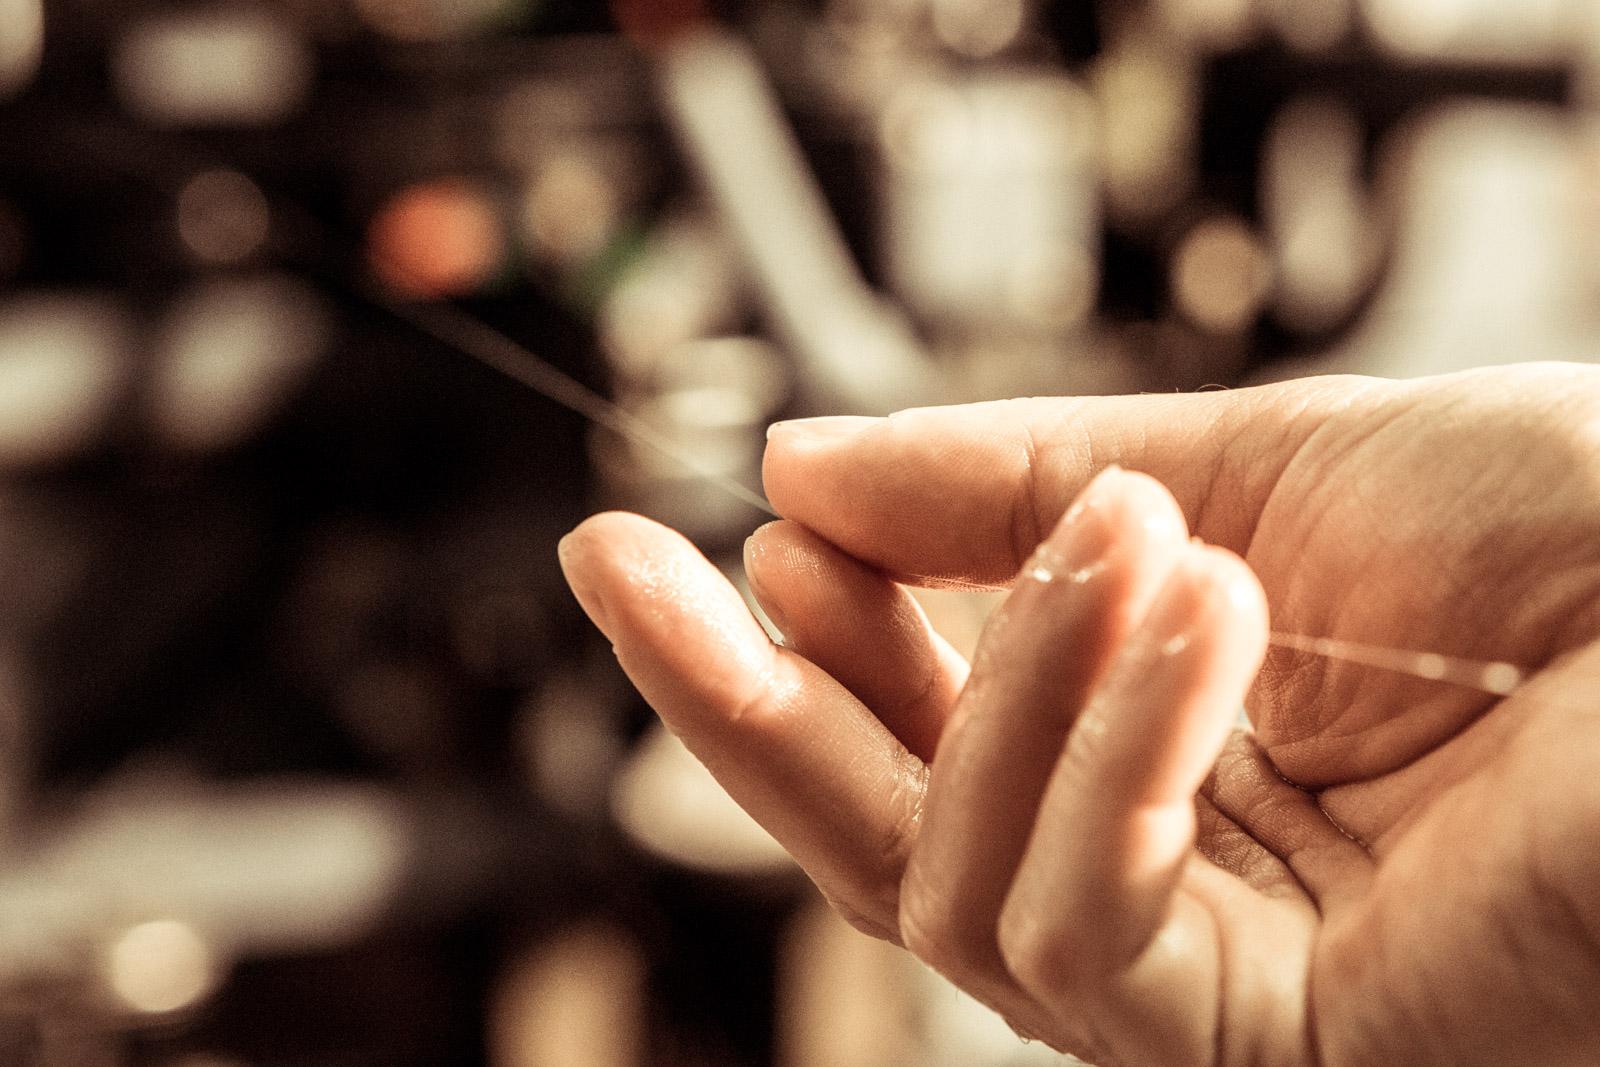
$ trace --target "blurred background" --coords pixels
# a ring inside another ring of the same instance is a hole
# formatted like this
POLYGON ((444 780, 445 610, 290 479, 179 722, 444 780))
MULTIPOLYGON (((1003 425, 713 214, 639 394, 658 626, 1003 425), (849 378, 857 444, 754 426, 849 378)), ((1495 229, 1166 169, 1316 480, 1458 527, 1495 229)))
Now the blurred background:
MULTIPOLYGON (((833 921, 772 843, 657 729, 559 582, 554 541, 590 510, 624 506, 678 525, 735 578, 741 541, 763 517, 716 484, 484 367, 557 367, 614 400, 704 471, 755 486, 765 425, 776 418, 1021 395, 1186 390, 1334 370, 1407 375, 1525 359, 1594 359, 1600 338, 1600 3, 1589 0, 16 0, 0 0, 0 1065, 213 1067, 494 1064, 498 1067, 1011 1067, 1058 1062, 910 961, 833 921)), ((945 593, 925 601, 941 629, 970 648, 985 604, 945 593)))

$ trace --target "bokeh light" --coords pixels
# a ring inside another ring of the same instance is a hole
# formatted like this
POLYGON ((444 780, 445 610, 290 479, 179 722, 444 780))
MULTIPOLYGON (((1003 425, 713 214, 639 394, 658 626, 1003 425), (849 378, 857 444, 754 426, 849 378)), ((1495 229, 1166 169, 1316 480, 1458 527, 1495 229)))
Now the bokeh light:
POLYGON ((642 1063, 648 1044, 645 1019, 648 962, 636 941, 621 927, 593 922, 565 930, 515 961, 502 977, 494 998, 489 1025, 490 1054, 495 1067, 613 1067, 642 1063))
POLYGON ((45 23, 43 0, 0 0, 0 100, 24 87, 37 70, 43 52, 45 23))
POLYGON ((706 0, 610 0, 610 7, 617 26, 628 39, 646 48, 659 47, 705 23, 707 16, 706 0))
POLYGON ((156 126, 259 126, 283 121, 303 105, 311 91, 314 63, 306 42, 264 8, 219 8, 148 16, 128 29, 118 44, 113 59, 114 86, 124 107, 139 118, 156 126))
POLYGON ((265 195, 250 178, 235 170, 215 169, 198 173, 186 183, 178 195, 177 224, 180 236, 188 249, 203 263, 226 265, 241 262, 260 250, 268 235, 270 220, 270 209, 265 195))
POLYGON ((407 42, 434 42, 468 37, 484 31, 509 5, 506 0, 353 0, 357 13, 373 28, 383 34, 407 42))
POLYGON ((112 991, 130 1010, 148 1014, 170 1013, 194 1006, 209 992, 218 977, 212 951, 200 934, 190 925, 174 920, 164 919, 142 923, 127 930, 110 947, 106 963, 107 980, 112 991))
POLYGON ((1261 239, 1240 219, 1216 216, 1198 223, 1182 239, 1173 260, 1171 284, 1175 303, 1190 320, 1207 331, 1220 334, 1236 333, 1249 327, 1263 310, 1273 279, 1272 261, 1261 239))
POLYGON ((466 295, 478 290, 492 279, 507 257, 506 237, 499 210, 483 187, 466 179, 444 178, 412 185, 398 193, 377 211, 368 228, 369 259, 376 276, 395 292, 414 298, 429 299, 466 295))
POLYGON ((1280 113, 1268 135, 1263 155, 1263 206, 1278 271, 1277 315, 1297 328, 1310 331, 1330 328, 1351 310, 1374 271, 1379 247, 1362 182, 1364 162, 1363 134, 1355 115, 1337 100, 1311 97, 1293 103, 1280 113))
POLYGON ((1025 28, 1028 12, 1025 0, 930 0, 933 27, 941 42, 957 53, 975 59, 986 59, 994 56, 1016 43, 1025 28))
POLYGON ((725 874, 766 875, 793 871, 793 862, 772 837, 732 801, 706 769, 694 758, 677 738, 659 726, 653 727, 615 780, 611 803, 618 823, 635 842, 652 853, 692 869, 725 874))
POLYGON ((165 323, 147 393, 155 429, 167 442, 185 451, 218 449, 245 440, 277 410, 324 349, 327 337, 326 312, 321 299, 306 284, 286 276, 271 275, 222 280, 199 286, 174 306, 165 323))
MULTIPOLYGON (((655 721, 561 581, 555 541, 589 511, 625 508, 678 527, 748 599, 738 551, 754 525, 766 429, 774 420, 1000 398, 1178 391, 1315 371, 1412 375, 1522 358, 1594 358, 1600 331, 1600 6, 1588 0, 448 0, 142 0, 135 4, 0 3, 0 664, 0 1062, 53 1067, 262 1067, 279 1064, 415 1067, 481 1057, 491 1066, 1057 1067, 1068 1062, 914 962, 827 913, 784 853, 655 721)), ((913 592, 938 633, 969 656, 1002 593, 913 592)))
POLYGON ((76 455, 89 446, 103 430, 125 380, 131 326, 125 313, 111 301, 82 297, 17 296, 0 303, 0 467, 24 467, 58 462, 76 455))

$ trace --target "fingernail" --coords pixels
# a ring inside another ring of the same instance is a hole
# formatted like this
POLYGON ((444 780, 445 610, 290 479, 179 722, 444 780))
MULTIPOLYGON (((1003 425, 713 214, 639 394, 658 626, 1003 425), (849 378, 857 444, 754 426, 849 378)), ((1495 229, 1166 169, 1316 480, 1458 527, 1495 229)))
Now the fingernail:
POLYGON ((1057 528, 1065 527, 1080 520, 1083 513, 1097 506, 1106 491, 1107 485, 1116 481, 1123 472, 1123 468, 1114 463, 1107 466, 1090 479, 1069 508, 1057 528))
POLYGON ((753 535, 744 542, 743 555, 745 575, 751 591, 762 610, 775 628, 786 635, 788 631, 786 619, 774 600, 767 595, 757 575, 759 570, 759 559, 764 550, 757 542, 757 536, 753 535))
MULTIPOLYGON (((1210 611, 1213 581, 1205 555, 1198 545, 1192 542, 1185 547, 1166 580, 1144 624, 1151 648, 1164 656, 1176 656, 1187 650, 1210 611)), ((1227 592, 1231 600, 1234 595, 1231 587, 1227 592)))
POLYGON ((767 435, 769 440, 781 435, 804 447, 824 447, 841 443, 885 421, 880 418, 857 416, 825 416, 779 422, 769 426, 767 435))
POLYGON ((1121 468, 1110 467, 1098 474, 1081 493, 1048 537, 1038 547, 1024 570, 1025 577, 1045 584, 1059 578, 1079 584, 1086 583, 1105 570, 1114 541, 1109 527, 1099 516, 1099 503, 1109 483, 1115 480, 1121 468))
POLYGON ((604 602, 598 594, 584 579, 576 560, 576 546, 573 535, 569 534, 558 541, 558 559, 564 575, 580 605, 593 622, 607 637, 611 639, 610 620, 604 602))

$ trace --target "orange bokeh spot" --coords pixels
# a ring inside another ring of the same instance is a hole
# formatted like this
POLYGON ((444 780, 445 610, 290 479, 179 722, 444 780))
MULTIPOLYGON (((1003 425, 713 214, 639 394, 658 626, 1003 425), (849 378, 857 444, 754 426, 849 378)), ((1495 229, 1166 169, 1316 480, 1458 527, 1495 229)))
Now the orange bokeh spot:
POLYGON ((618 27, 624 35, 641 47, 648 48, 663 45, 692 28, 707 21, 708 17, 705 0, 612 0, 612 13, 618 27))
POLYGON ((370 263, 377 277, 391 288, 412 298, 433 299, 467 295, 478 290, 493 277, 506 256, 506 239, 499 215, 485 190, 463 179, 447 178, 413 185, 399 192, 381 208, 369 223, 367 248, 370 263))

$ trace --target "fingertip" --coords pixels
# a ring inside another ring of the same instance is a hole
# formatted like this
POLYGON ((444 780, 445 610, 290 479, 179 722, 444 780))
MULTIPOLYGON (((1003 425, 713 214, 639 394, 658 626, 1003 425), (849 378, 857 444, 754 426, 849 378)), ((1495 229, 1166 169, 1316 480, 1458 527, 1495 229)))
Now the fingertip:
POLYGON ((1264 656, 1269 618, 1269 608, 1265 592, 1254 570, 1238 554, 1219 546, 1197 543, 1191 546, 1184 564, 1187 579, 1195 585, 1202 603, 1199 612, 1224 624, 1226 632, 1252 644, 1259 644, 1264 656))
POLYGON ((1160 481, 1149 474, 1123 468, 1113 464, 1103 469, 1089 484, 1080 496, 1080 501, 1095 499, 1104 500, 1106 506, 1115 510, 1124 529, 1138 532, 1155 545, 1174 546, 1188 539, 1189 526, 1180 506, 1170 490, 1160 481))
POLYGON ((591 516, 559 540, 557 548, 558 561, 570 589, 589 618, 608 638, 612 638, 613 623, 605 589, 617 564, 616 557, 622 546, 628 542, 631 524, 628 520, 637 517, 613 512, 591 516))
POLYGON ((753 586, 759 582, 761 574, 772 564, 774 555, 787 538, 787 531, 795 525, 782 519, 764 524, 755 530, 744 543, 742 556, 746 574, 753 586))
POLYGON ((803 487, 809 482, 809 473, 846 457, 851 451, 872 439, 876 430, 889 425, 888 419, 851 416, 829 416, 773 423, 768 429, 766 445, 763 456, 763 481, 769 493, 776 487, 781 489, 803 487))
POLYGON ((588 519, 563 538, 558 550, 562 568, 580 604, 616 647, 625 664, 687 678, 699 672, 708 684, 727 678, 738 689, 745 675, 765 669, 771 658, 771 645, 742 598, 725 577, 681 534, 644 517, 626 512, 607 512, 588 519))
POLYGON ((768 498, 780 515, 795 520, 848 548, 852 536, 877 530, 882 523, 894 524, 896 504, 882 494, 862 490, 884 478, 883 463, 902 441, 889 419, 847 416, 777 422, 770 427, 762 461, 762 483, 768 498))
POLYGON ((564 572, 570 577, 574 574, 591 575, 599 569, 614 565, 621 554, 633 550, 641 541, 662 538, 681 539, 681 535, 640 515, 618 511, 601 512, 587 518, 561 539, 558 545, 558 558, 564 572))
POLYGON ((769 443, 774 442, 795 449, 825 449, 849 442, 863 432, 886 422, 881 417, 838 415, 788 420, 773 423, 768 427, 767 436, 769 443))
POLYGON ((791 523, 780 520, 765 524, 750 535, 743 544, 742 561, 746 581, 753 596, 774 627, 787 638, 791 636, 790 625, 783 598, 778 592, 783 587, 785 547, 792 536, 788 528, 797 528, 791 523))

